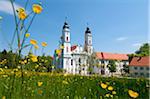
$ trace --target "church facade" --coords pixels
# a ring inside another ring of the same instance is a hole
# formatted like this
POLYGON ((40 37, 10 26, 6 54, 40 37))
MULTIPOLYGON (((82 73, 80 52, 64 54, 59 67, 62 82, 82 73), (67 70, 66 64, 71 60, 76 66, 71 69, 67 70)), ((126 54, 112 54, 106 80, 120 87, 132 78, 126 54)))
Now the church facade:
POLYGON ((87 74, 88 69, 87 60, 88 56, 92 54, 93 53, 92 38, 92 34, 88 26, 85 31, 85 41, 84 46, 78 45, 72 45, 71 42, 71 37, 70 28, 67 22, 65 22, 63 26, 61 39, 60 42, 60 46, 59 48, 55 50, 54 59, 54 64, 56 67, 57 68, 61 68, 67 72, 65 73, 80 74, 87 74))
POLYGON ((111 72, 109 72, 108 65, 111 60, 115 61, 116 67, 117 68, 116 73, 117 75, 121 75, 122 74, 123 66, 129 64, 128 62, 128 58, 127 54, 105 53, 107 52, 96 52, 93 51, 92 38, 92 34, 89 27, 87 27, 85 31, 84 42, 84 46, 78 45, 72 45, 71 42, 71 35, 70 28, 67 22, 65 22, 62 29, 62 33, 60 41, 59 48, 55 50, 54 55, 54 59, 53 61, 56 68, 60 68, 64 70, 65 70, 66 73, 77 74, 86 75, 91 73, 91 70, 93 74, 94 73, 103 75, 108 76, 112 75, 111 74, 111 72), (90 60, 92 56, 95 52, 95 59, 94 57, 93 61, 90 60), (96 64, 95 61, 98 61, 96 64), (91 68, 92 66, 92 69, 91 68))

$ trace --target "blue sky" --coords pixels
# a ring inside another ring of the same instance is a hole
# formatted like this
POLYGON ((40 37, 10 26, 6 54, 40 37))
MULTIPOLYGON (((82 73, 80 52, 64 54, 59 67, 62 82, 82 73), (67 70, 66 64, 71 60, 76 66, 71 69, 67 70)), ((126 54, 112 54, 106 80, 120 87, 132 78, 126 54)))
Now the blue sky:
MULTIPOLYGON (((41 0, 44 10, 40 15, 37 15, 29 32, 32 36, 27 40, 27 44, 31 38, 36 39, 39 43, 39 47, 41 42, 45 41, 49 44, 44 50, 47 55, 53 55, 54 49, 58 48, 58 42, 60 38, 62 31, 62 27, 64 23, 66 16, 68 24, 69 23, 71 31, 71 44, 79 44, 84 45, 84 33, 88 23, 93 35, 93 42, 94 50, 97 51, 109 52, 118 53, 132 53, 137 50, 142 43, 148 42, 148 0, 41 0)), ((14 28, 15 30, 13 16, 11 11, 11 7, 7 0, 0 0, 0 16, 4 17, 0 22, 0 50, 8 49, 8 45, 6 41, 10 42, 13 34, 14 28)), ((24 6, 24 2, 27 0, 16 0, 16 8, 19 7, 24 6)), ((30 0, 28 8, 28 12, 30 12, 32 4, 41 1, 39 0, 30 0)), ((36 53, 41 54, 41 47, 36 53)), ((26 48, 23 53, 28 52, 26 48)))

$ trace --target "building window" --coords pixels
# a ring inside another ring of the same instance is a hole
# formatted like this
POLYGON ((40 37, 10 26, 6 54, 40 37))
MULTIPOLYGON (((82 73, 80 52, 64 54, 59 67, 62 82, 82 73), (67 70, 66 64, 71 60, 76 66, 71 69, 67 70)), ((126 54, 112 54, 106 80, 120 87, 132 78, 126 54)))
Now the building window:
POLYGON ((148 70, 149 70, 149 67, 145 68, 148 70))
POLYGON ((71 60, 71 65, 73 65, 73 60, 71 60))
POLYGON ((79 57, 79 66, 81 63, 81 59, 79 57))
POLYGON ((68 37, 66 37, 67 42, 68 41, 68 37))
POLYGON ((135 75, 138 75, 137 71, 136 73, 135 71, 135 75))
POLYGON ((141 67, 140 66, 140 70, 143 70, 145 68, 141 67))
POLYGON ((141 76, 144 76, 144 73, 140 73, 141 76))
POLYGON ((137 67, 134 67, 135 70, 137 70, 137 67))
POLYGON ((150 75, 148 72, 146 75, 148 78, 150 75))

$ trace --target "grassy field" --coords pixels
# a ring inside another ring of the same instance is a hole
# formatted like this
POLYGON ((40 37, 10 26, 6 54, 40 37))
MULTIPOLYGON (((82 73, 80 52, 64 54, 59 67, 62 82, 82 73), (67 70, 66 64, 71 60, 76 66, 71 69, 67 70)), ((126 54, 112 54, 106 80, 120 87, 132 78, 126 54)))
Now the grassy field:
POLYGON ((120 78, 116 78, 110 77, 112 78, 107 78, 96 76, 89 76, 69 75, 58 74, 48 73, 44 73, 32 72, 24 71, 23 79, 21 76, 21 72, 19 71, 14 72, 10 70, 4 70, 0 72, 0 98, 3 99, 32 99, 108 99, 134 99, 130 97, 138 95, 137 96, 137 99, 148 99, 149 89, 148 80, 144 79, 134 79, 120 78), (131 95, 129 94, 129 90, 132 90, 131 95))

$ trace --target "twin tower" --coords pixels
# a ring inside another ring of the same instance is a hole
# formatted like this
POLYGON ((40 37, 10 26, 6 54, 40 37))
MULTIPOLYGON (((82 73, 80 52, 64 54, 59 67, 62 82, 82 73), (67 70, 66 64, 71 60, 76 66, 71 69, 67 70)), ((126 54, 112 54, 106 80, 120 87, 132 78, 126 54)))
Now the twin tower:
POLYGON ((61 44, 63 47, 63 49, 61 49, 61 56, 59 58, 59 67, 57 64, 56 66, 65 70, 67 71, 65 72, 72 73, 79 73, 80 71, 80 66, 81 64, 88 65, 86 64, 87 60, 86 60, 88 55, 91 55, 93 53, 92 38, 92 34, 88 26, 86 29, 85 34, 85 38, 84 47, 82 47, 78 45, 73 45, 72 47, 71 43, 70 28, 67 22, 65 22, 63 26, 61 40, 61 44))

